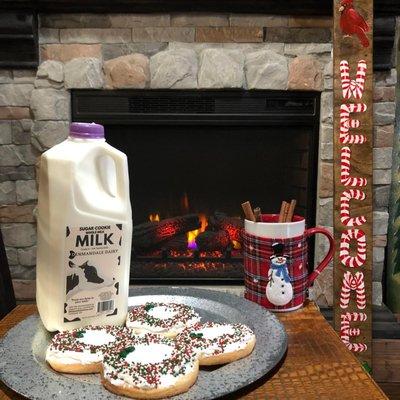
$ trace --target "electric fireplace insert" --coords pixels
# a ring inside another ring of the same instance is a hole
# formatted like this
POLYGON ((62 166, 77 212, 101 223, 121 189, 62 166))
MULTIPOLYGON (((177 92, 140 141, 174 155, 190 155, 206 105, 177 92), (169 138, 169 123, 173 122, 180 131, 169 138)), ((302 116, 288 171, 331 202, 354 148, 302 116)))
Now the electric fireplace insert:
POLYGON ((319 92, 219 90, 73 90, 72 95, 72 121, 96 122, 104 125, 107 142, 124 152, 128 158, 130 178, 130 189, 134 226, 132 244, 131 279, 133 283, 205 283, 229 284, 243 282, 243 269, 241 247, 241 233, 243 225, 241 203, 249 199, 254 206, 260 206, 264 213, 278 213, 282 199, 298 199, 297 214, 305 216, 308 226, 314 226, 315 219, 319 124, 319 92))

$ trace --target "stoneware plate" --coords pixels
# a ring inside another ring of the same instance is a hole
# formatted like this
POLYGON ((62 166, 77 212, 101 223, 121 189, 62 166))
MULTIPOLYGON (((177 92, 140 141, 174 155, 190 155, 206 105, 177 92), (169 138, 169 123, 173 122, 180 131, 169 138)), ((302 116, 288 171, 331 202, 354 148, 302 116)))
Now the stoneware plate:
MULTIPOLYGON (((287 346, 287 336, 283 326, 274 315, 256 304, 235 295, 203 289, 150 287, 131 290, 129 306, 139 305, 149 301, 174 302, 182 303, 192 306, 200 315, 204 321, 243 323, 251 327, 255 333, 257 342, 253 353, 248 357, 212 370, 201 370, 196 383, 187 393, 174 397, 173 400, 203 400, 214 399, 233 392, 254 382, 263 376, 279 363, 285 353, 287 346)), ((39 317, 35 315, 29 317, 10 330, 0 343, 0 378, 5 384, 16 392, 28 398, 44 400, 53 399, 73 400, 94 399, 116 399, 121 397, 112 394, 102 387, 98 375, 68 375, 55 372, 45 363, 45 350, 52 336, 44 328, 39 317)))

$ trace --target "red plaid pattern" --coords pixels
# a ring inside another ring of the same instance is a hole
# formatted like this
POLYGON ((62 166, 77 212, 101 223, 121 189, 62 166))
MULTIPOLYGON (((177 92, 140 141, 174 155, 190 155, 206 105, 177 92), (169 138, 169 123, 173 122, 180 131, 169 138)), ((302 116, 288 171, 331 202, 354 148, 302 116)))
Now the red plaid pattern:
POLYGON ((245 277, 245 298, 273 310, 284 310, 300 306, 306 300, 308 285, 307 250, 307 241, 305 235, 297 237, 285 239, 280 239, 264 238, 256 236, 243 232, 243 246, 245 277), (293 298, 289 303, 283 306, 276 306, 268 301, 266 294, 266 286, 268 282, 268 273, 270 266, 270 258, 273 254, 272 248, 272 244, 278 242, 284 244, 284 254, 288 256, 288 270, 293 290, 293 298))

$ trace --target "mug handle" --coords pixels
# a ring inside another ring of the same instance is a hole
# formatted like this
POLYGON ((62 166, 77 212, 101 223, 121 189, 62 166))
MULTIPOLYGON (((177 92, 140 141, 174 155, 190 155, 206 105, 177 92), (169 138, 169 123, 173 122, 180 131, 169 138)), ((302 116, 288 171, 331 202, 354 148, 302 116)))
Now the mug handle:
POLYGON ((311 286, 314 281, 318 275, 322 272, 333 258, 334 250, 334 239, 331 233, 327 229, 320 227, 315 227, 305 230, 305 234, 307 238, 313 235, 318 233, 322 234, 328 238, 329 244, 329 248, 328 252, 324 258, 321 262, 309 276, 308 279, 308 286, 311 286))

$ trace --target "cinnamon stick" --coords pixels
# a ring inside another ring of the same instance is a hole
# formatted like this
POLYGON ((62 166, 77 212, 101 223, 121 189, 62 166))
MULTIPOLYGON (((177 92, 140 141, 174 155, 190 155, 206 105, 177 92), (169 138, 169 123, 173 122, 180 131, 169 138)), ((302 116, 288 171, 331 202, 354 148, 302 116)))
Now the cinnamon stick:
POLYGON ((280 210, 278 222, 280 222, 280 223, 285 221, 284 218, 286 206, 287 204, 289 204, 284 201, 282 201, 280 210))
POLYGON ((254 210, 254 214, 256 221, 256 222, 260 222, 261 220, 261 209, 260 207, 256 207, 254 210))
POLYGON ((292 199, 289 206, 288 213, 286 218, 286 222, 292 222, 293 217, 295 208, 296 206, 297 201, 294 199, 292 199))
POLYGON ((256 222, 256 219, 253 212, 251 205, 249 201, 245 201, 247 202, 242 203, 242 206, 246 219, 251 221, 256 222))
POLYGON ((287 220, 290 204, 286 202, 285 201, 285 206, 283 218, 283 222, 287 222, 287 220))

